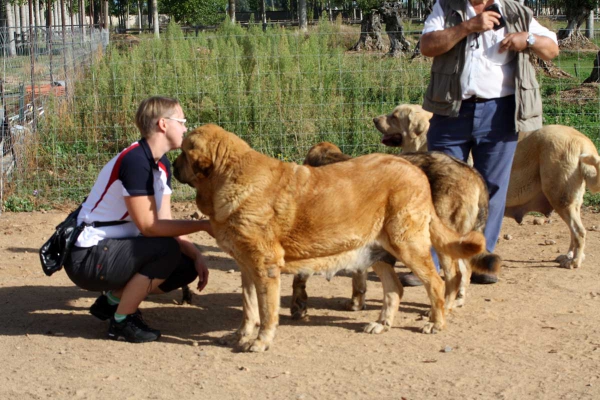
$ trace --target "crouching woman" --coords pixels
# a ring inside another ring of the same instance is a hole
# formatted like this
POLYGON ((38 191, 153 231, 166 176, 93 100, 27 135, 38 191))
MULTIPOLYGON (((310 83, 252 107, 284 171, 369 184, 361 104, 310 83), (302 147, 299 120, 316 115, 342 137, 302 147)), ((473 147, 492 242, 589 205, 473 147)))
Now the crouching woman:
POLYGON ((160 338, 160 331, 150 328, 144 321, 138 308, 147 295, 164 293, 189 284, 199 277, 198 290, 202 290, 208 282, 208 269, 200 252, 184 235, 199 231, 212 232, 208 221, 171 220, 171 165, 165 153, 180 148, 186 130, 184 113, 177 100, 164 97, 152 97, 141 102, 134 118, 142 137, 118 154, 103 167, 78 216, 78 223, 86 224, 65 264, 66 273, 76 285, 86 290, 103 292, 90 309, 91 314, 102 320, 110 319, 108 334, 109 339, 140 343, 154 341, 160 338))

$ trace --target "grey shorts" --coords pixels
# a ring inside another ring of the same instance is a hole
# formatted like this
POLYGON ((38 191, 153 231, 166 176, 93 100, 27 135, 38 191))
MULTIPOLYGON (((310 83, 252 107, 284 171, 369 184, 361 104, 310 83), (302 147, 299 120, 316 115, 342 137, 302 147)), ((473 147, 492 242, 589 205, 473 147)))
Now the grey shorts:
POLYGON ((179 244, 174 238, 164 237, 154 237, 150 238, 141 236, 140 237, 119 239, 106 239, 91 247, 87 248, 74 247, 65 263, 65 270, 70 279, 79 287, 92 291, 103 291, 123 288, 137 272, 151 279, 158 279, 165 280, 159 287, 162 291, 167 292, 193 282, 198 275, 192 259, 182 253, 179 244))

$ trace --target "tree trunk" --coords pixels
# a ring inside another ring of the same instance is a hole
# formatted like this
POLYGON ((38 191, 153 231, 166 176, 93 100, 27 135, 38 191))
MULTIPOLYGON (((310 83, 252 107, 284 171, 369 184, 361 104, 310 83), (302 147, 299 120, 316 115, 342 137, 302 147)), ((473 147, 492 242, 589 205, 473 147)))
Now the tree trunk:
POLYGON ((79 0, 79 21, 81 29, 81 32, 82 38, 85 38, 86 30, 86 22, 85 5, 84 0, 79 0))
POLYGON ((108 0, 105 0, 104 3, 104 24, 103 22, 104 28, 108 31, 110 28, 110 15, 109 4, 108 0))
POLYGON ((267 25, 266 12, 266 7, 265 0, 260 0, 260 11, 262 24, 263 30, 266 30, 267 25))
POLYGON ((589 40, 594 38, 594 11, 590 11, 590 12, 587 19, 586 20, 586 36, 589 40))
POLYGON ((381 17, 378 11, 373 9, 370 13, 365 13, 361 22, 361 33, 358 42, 350 49, 351 51, 372 50, 383 50, 384 48, 383 41, 381 35, 381 17))
POLYGON ((20 42, 22 37, 21 26, 20 14, 20 10, 19 6, 15 4, 16 5, 12 5, 13 9, 14 18, 15 34, 14 39, 17 50, 21 49, 20 48, 20 42))
POLYGON ((33 3, 34 8, 34 12, 35 26, 37 27, 41 26, 40 11, 39 4, 39 0, 34 0, 34 5, 33 3))
POLYGON ((5 8, 7 24, 8 36, 7 40, 8 42, 8 56, 16 56, 16 47, 14 39, 15 39, 15 20, 13 10, 13 6, 7 1, 5 4, 5 8))
POLYGON ((386 30, 390 43, 390 47, 388 55, 396 57, 402 53, 410 50, 410 44, 405 37, 403 33, 403 28, 400 13, 399 3, 394 3, 386 2, 379 8, 379 12, 383 19, 386 25, 386 30))
POLYGON ((54 25, 58 24, 59 18, 59 9, 58 4, 57 4, 53 6, 52 10, 53 14, 52 17, 53 21, 53 25, 54 25))
POLYGON ((155 38, 159 38, 159 26, 158 9, 157 0, 152 0, 153 6, 153 26, 154 30, 153 30, 155 38))
POLYGON ((299 27, 301 31, 306 32, 307 30, 307 1, 305 0, 299 0, 298 4, 299 22, 299 27))
POLYGON ((578 32, 580 27, 586 19, 590 11, 583 8, 578 9, 570 12, 567 16, 568 20, 567 27, 559 30, 558 35, 558 40, 562 41, 569 38, 578 32))
POLYGON ((229 7, 228 12, 231 23, 235 23, 236 19, 235 14, 235 9, 236 7, 235 0, 228 0, 228 3, 229 7))
POLYGON ((153 0, 148 0, 147 4, 148 8, 148 28, 151 28, 152 26, 153 10, 152 12, 153 6, 153 0))
POLYGON ((594 66, 590 75, 583 83, 585 83, 600 82, 600 52, 598 52, 594 61, 594 66))
POLYGON ((141 30, 143 28, 142 19, 142 4, 141 0, 139 0, 137 1, 138 9, 138 28, 141 30))

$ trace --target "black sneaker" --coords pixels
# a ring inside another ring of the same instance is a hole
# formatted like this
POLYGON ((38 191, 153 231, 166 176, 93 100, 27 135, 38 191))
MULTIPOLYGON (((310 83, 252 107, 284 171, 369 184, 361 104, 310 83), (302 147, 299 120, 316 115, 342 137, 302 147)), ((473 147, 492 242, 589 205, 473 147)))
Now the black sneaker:
POLYGON ((121 341, 125 341, 135 343, 141 343, 155 341, 161 337, 160 331, 149 328, 145 323, 139 314, 133 314, 127 316, 125 320, 121 322, 116 322, 113 317, 111 319, 108 334, 109 339, 121 341))
POLYGON ((103 321, 108 319, 112 317, 115 313, 117 309, 118 305, 110 305, 108 302, 108 298, 104 293, 96 299, 95 303, 91 306, 89 310, 90 314, 103 321))
POLYGON ((498 278, 496 275, 485 273, 482 274, 472 273, 470 281, 473 284, 494 284, 498 282, 498 278))
MULTIPOLYGON (((107 320, 111 318, 116 312, 118 305, 110 305, 108 302, 108 297, 104 294, 103 294, 97 298, 94 304, 90 307, 89 311, 92 315, 101 320, 107 320)), ((138 308, 134 315, 139 315, 141 318, 141 312, 138 308)))

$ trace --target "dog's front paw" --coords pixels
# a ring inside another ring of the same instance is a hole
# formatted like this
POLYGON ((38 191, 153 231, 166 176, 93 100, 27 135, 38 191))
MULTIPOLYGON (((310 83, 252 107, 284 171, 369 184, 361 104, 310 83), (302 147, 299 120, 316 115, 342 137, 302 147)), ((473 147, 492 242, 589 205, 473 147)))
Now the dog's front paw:
POLYGON ((422 329, 422 333, 429 334, 433 334, 437 333, 442 330, 442 328, 439 323, 429 322, 425 324, 425 325, 422 329))
POLYGON ((227 334, 217 339, 216 338, 216 343, 223 346, 233 346, 237 344, 240 339, 240 337, 237 331, 235 331, 235 332, 227 334))
POLYGON ((352 299, 347 301, 345 305, 345 309, 349 311, 358 311, 365 310, 366 308, 366 303, 362 302, 362 303, 354 299, 352 299))
POLYGON ((561 268, 570 269, 575 269, 580 267, 583 260, 583 256, 578 258, 574 259, 571 254, 565 254, 567 255, 562 255, 558 256, 555 260, 555 262, 558 262, 561 268))
POLYGON ((250 340, 243 344, 241 344, 239 348, 244 352, 263 352, 269 349, 269 344, 259 339, 255 339, 257 340, 250 340))
POLYGON ((374 334, 379 334, 387 331, 390 329, 390 325, 384 324, 377 322, 372 322, 370 323, 364 327, 364 331, 365 333, 374 334))

